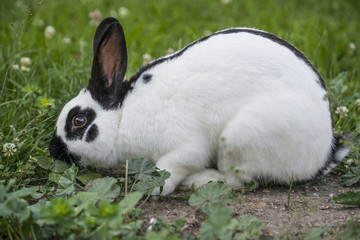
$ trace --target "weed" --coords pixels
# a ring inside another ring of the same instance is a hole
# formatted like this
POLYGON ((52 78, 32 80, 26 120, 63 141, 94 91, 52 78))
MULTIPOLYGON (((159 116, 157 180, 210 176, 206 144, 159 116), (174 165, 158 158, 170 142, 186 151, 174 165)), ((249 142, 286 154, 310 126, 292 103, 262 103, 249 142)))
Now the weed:
POLYGON ((285 207, 288 209, 292 209, 291 193, 294 180, 293 178, 293 174, 292 176, 289 188, 287 201, 287 205, 285 207))

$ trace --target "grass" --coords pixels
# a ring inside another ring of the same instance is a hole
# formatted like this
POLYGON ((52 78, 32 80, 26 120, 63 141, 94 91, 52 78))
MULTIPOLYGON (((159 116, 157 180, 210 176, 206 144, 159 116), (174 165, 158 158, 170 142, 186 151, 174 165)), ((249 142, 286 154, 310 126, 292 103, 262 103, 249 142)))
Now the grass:
POLYGON ((56 119, 63 105, 85 87, 90 76, 92 57, 92 39, 97 25, 91 23, 89 13, 98 9, 104 17, 116 15, 124 27, 128 49, 129 59, 127 79, 143 64, 143 55, 147 53, 154 59, 165 55, 169 48, 177 50, 208 33, 230 27, 246 26, 261 29, 272 33, 290 42, 304 53, 323 77, 327 85, 334 115, 336 133, 347 133, 351 141, 352 151, 347 160, 352 159, 351 164, 343 164, 336 170, 350 177, 350 185, 359 181, 360 169, 360 108, 355 101, 360 98, 360 34, 359 30, 360 14, 360 4, 359 0, 335 1, 320 0, 315 2, 310 0, 297 1, 279 0, 235 1, 225 4, 221 1, 189 0, 177 1, 173 0, 151 1, 134 0, 130 1, 114 1, 110 0, 94 1, 87 0, 73 1, 47 1, 33 0, 29 1, 0 1, 0 70, 1 74, 0 95, 0 144, 13 143, 17 149, 13 156, 6 157, 1 147, 0 166, 0 184, 5 184, 12 190, 40 185, 47 182, 51 170, 41 167, 39 161, 48 161, 47 147, 52 135, 56 119), (21 67, 20 60, 24 57, 29 57, 31 61, 28 72, 13 68, 15 63, 21 67), (46 39, 44 33, 46 26, 53 26, 56 31, 51 39, 46 39), (334 113, 339 106, 346 106, 349 111, 344 117, 334 113), (119 7, 128 8, 129 14, 120 16, 119 7), (349 176, 348 169, 352 167, 354 169, 349 176), (64 38, 71 39, 68 44, 64 38))

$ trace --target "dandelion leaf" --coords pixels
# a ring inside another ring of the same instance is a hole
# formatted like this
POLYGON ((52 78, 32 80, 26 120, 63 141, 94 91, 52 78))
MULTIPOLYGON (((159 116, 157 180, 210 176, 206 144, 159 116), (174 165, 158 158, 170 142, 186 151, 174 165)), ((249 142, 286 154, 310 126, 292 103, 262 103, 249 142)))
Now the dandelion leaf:
POLYGON ((348 192, 341 194, 338 195, 332 199, 332 202, 335 203, 349 205, 355 205, 360 206, 360 192, 358 192, 348 191, 348 192))
POLYGON ((59 185, 58 186, 56 194, 58 196, 66 196, 74 194, 75 190, 76 177, 78 170, 78 168, 74 165, 73 165, 63 173, 60 177, 57 183, 59 185))
POLYGON ((170 177, 170 173, 164 170, 160 170, 160 171, 153 170, 152 172, 143 173, 140 178, 138 182, 135 184, 134 189, 135 191, 144 192, 151 191, 157 187, 163 186, 165 184, 165 180, 170 177))
POLYGON ((127 214, 135 208, 135 207, 142 197, 142 194, 139 192, 133 192, 128 194, 127 194, 123 200, 119 203, 119 205, 121 209, 121 214, 127 214))
POLYGON ((87 208, 87 207, 95 204, 99 198, 96 192, 79 192, 72 198, 74 199, 77 206, 75 209, 76 213, 80 213, 82 210, 87 208))
POLYGON ((106 177, 104 178, 100 178, 95 180, 90 183, 92 185, 88 190, 88 192, 96 192, 98 197, 98 199, 107 199, 111 200, 115 198, 119 195, 121 190, 119 185, 116 184, 116 179, 111 177, 106 177))
POLYGON ((242 215, 236 219, 232 219, 231 224, 231 229, 234 233, 234 239, 260 239, 263 226, 261 222, 254 216, 250 215, 242 215))
POLYGON ((49 158, 38 158, 37 157, 36 162, 41 168, 48 170, 51 170, 53 168, 54 164, 54 160, 53 160, 49 158))
POLYGON ((230 226, 231 217, 232 213, 231 209, 225 207, 221 207, 219 208, 215 208, 202 225, 200 231, 199 238, 200 240, 215 239, 230 239, 232 234, 232 232, 230 226))
POLYGON ((328 230, 328 226, 324 225, 325 226, 322 226, 318 228, 311 228, 307 230, 307 234, 305 238, 305 240, 316 240, 320 239, 322 235, 326 233, 329 229, 328 230))
POLYGON ((151 173, 151 172, 155 170, 156 168, 149 160, 142 158, 136 158, 138 159, 133 159, 129 160, 128 167, 128 173, 131 174, 137 174, 137 176, 141 178, 142 175, 151 173))
POLYGON ((358 167, 351 167, 349 172, 345 174, 341 177, 341 184, 347 186, 351 186, 356 183, 359 182, 360 178, 360 166, 356 166, 358 167))
POLYGON ((192 206, 196 206, 208 201, 212 202, 213 201, 217 201, 226 202, 226 204, 231 202, 234 197, 233 192, 233 188, 229 185, 225 184, 221 182, 211 182, 207 184, 199 187, 196 190, 191 196, 189 200, 190 205, 192 206))
POLYGON ((51 169, 53 172, 62 173, 66 171, 68 168, 69 170, 69 167, 65 162, 57 160, 55 160, 54 163, 53 168, 51 169))
POLYGON ((95 173, 86 173, 79 175, 76 177, 82 184, 86 185, 92 181, 98 179, 102 177, 101 174, 95 173))

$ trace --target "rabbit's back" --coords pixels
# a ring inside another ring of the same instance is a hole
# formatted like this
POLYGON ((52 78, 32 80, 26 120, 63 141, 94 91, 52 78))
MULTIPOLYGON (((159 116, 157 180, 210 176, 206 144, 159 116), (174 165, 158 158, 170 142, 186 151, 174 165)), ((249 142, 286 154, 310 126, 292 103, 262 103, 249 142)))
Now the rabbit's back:
POLYGON ((137 81, 136 90, 140 93, 143 89, 145 98, 152 94, 160 100, 172 101, 176 104, 180 101, 188 103, 182 105, 189 108, 199 106, 203 109, 204 104, 212 106, 218 102, 222 109, 226 106, 230 105, 231 112, 242 107, 242 105, 261 96, 270 95, 278 96, 282 93, 292 93, 302 96, 325 106, 328 112, 328 101, 323 99, 327 91, 322 85, 321 77, 307 62, 294 54, 293 50, 265 37, 241 31, 225 34, 217 34, 190 46, 172 55, 165 57, 163 61, 156 60, 154 64, 143 72, 140 76, 151 75, 151 81, 145 84, 141 81, 137 81), (162 64, 155 64, 158 61, 162 64))

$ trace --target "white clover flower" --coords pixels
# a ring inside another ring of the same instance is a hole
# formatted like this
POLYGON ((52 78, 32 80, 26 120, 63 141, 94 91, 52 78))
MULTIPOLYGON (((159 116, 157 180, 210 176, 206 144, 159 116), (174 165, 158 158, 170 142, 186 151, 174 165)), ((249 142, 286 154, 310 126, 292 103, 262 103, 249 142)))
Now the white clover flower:
POLYGON ((13 64, 12 67, 12 69, 17 70, 19 70, 20 66, 17 64, 13 64))
POLYGON ((346 165, 350 165, 356 161, 353 159, 348 159, 346 163, 348 164, 346 165))
POLYGON ((113 10, 110 11, 110 16, 116 18, 118 16, 117 11, 113 10))
POLYGON ((232 2, 232 0, 221 0, 221 3, 225 5, 226 5, 232 2))
POLYGON ((33 25, 40 27, 43 27, 44 25, 44 21, 41 19, 35 19, 33 23, 33 25))
POLYGON ((150 229, 151 231, 153 226, 156 222, 156 219, 152 217, 149 222, 149 227, 146 229, 150 231, 150 229))
POLYGON ((21 8, 25 7, 24 3, 21 1, 16 1, 15 6, 21 8))
POLYGON ((174 52, 174 50, 172 48, 168 48, 166 53, 169 54, 175 53, 174 52))
POLYGON ((124 7, 120 7, 118 13, 119 11, 119 16, 120 18, 124 18, 128 16, 130 13, 128 9, 124 7))
POLYGON ((340 106, 339 108, 338 106, 335 112, 336 114, 340 116, 340 118, 344 118, 346 117, 348 112, 349 112, 349 109, 345 106, 340 106))
POLYGON ((204 36, 207 36, 212 34, 212 31, 208 30, 205 30, 203 33, 204 36))
POLYGON ((351 42, 350 42, 348 46, 349 48, 349 53, 352 55, 356 49, 356 47, 355 43, 351 42))
POLYGON ((102 14, 99 9, 95 9, 94 11, 89 12, 89 14, 88 15, 91 20, 90 21, 90 25, 98 25, 100 22, 102 15, 102 14))
POLYGON ((360 98, 356 100, 355 103, 356 106, 359 111, 360 109, 360 98))
POLYGON ((5 158, 6 157, 10 157, 14 155, 17 150, 16 151, 16 147, 14 143, 5 143, 3 146, 3 150, 5 158))
POLYGON ((89 12, 88 16, 93 20, 96 21, 100 21, 102 15, 99 9, 95 9, 94 11, 89 12))
POLYGON ((152 59, 151 55, 147 53, 143 55, 143 62, 144 64, 148 64, 152 59))
POLYGON ((48 39, 52 39, 54 36, 56 32, 55 28, 51 26, 47 26, 45 29, 44 34, 45 34, 45 38, 48 39))
POLYGON ((22 66, 27 66, 31 65, 31 59, 28 57, 22 57, 20 60, 21 67, 22 66))
POLYGON ((71 39, 68 37, 64 37, 63 39, 63 43, 66 44, 70 44, 71 43, 71 39))
POLYGON ((21 66, 20 70, 21 68, 21 71, 25 72, 29 72, 30 70, 30 68, 25 66, 21 66))
POLYGON ((25 66, 21 66, 21 71, 25 72, 29 72, 30 70, 31 69, 25 66))

